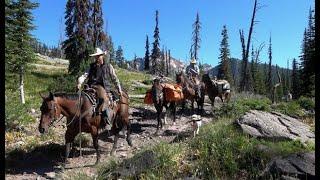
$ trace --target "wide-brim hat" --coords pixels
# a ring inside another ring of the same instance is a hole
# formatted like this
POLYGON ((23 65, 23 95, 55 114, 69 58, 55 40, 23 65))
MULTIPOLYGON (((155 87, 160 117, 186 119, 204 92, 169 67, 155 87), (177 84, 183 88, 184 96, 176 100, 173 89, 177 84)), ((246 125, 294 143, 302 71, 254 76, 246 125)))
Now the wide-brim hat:
POLYGON ((197 62, 194 57, 190 62, 191 63, 196 64, 197 62))
POLYGON ((191 116, 192 120, 200 120, 201 118, 201 116, 196 114, 195 114, 191 116))
POLYGON ((107 54, 99 48, 96 48, 96 49, 95 53, 89 55, 90 57, 102 55, 107 54))

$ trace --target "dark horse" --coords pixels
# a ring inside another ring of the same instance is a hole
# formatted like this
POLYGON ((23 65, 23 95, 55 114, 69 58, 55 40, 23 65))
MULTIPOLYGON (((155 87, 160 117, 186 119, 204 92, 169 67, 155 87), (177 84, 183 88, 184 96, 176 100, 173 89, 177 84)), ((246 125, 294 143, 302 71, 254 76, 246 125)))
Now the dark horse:
POLYGON ((183 72, 181 72, 176 74, 176 82, 182 86, 182 91, 184 96, 184 100, 182 105, 184 109, 185 101, 186 99, 191 101, 192 111, 194 111, 194 101, 198 102, 197 103, 197 113, 200 114, 203 112, 203 108, 205 95, 205 85, 197 78, 195 78, 195 83, 190 80, 183 72))
POLYGON ((230 85, 226 80, 222 80, 216 81, 216 83, 213 82, 210 77, 209 74, 204 74, 202 77, 202 81, 204 82, 206 90, 206 94, 207 93, 210 100, 212 104, 212 107, 214 107, 215 96, 216 97, 218 96, 221 100, 223 103, 225 99, 228 103, 229 102, 231 94, 230 93, 230 85), (221 82, 220 85, 222 85, 221 92, 219 92, 219 88, 218 87, 219 83, 217 82, 221 82))
POLYGON ((164 119, 164 124, 166 124, 167 114, 167 110, 171 110, 173 117, 173 121, 175 125, 176 113, 176 106, 174 101, 170 102, 166 101, 163 84, 161 83, 161 79, 157 78, 155 80, 154 78, 153 84, 151 90, 153 103, 155 108, 157 112, 157 119, 158 125, 157 123, 157 128, 156 135, 158 132, 159 128, 162 128, 163 126, 161 119, 162 112, 164 106, 166 109, 166 113, 164 119), (168 109, 168 105, 170 103, 169 107, 168 109))
MULTIPOLYGON (((71 146, 76 136, 80 131, 83 132, 91 133, 93 141, 93 145, 96 151, 97 156, 96 165, 100 159, 100 155, 98 141, 98 130, 102 128, 106 125, 102 119, 100 115, 94 115, 93 107, 91 102, 85 94, 81 93, 81 95, 74 93, 69 94, 65 93, 56 93, 54 94, 50 92, 49 96, 45 97, 40 94, 43 100, 42 104, 40 108, 41 112, 41 117, 39 125, 39 132, 43 133, 47 132, 49 127, 57 120, 62 113, 67 119, 67 129, 65 135, 66 150, 65 153, 65 161, 67 164, 71 146), (80 123, 79 119, 81 119, 81 127, 79 123, 80 123)), ((128 108, 128 95, 124 92, 123 92, 117 105, 112 107, 114 114, 112 117, 113 121, 111 132, 115 135, 113 147, 111 151, 111 155, 114 154, 117 147, 117 141, 119 137, 119 133, 123 128, 127 127, 127 135, 126 139, 129 145, 132 146, 132 143, 130 135, 131 131, 128 108)))

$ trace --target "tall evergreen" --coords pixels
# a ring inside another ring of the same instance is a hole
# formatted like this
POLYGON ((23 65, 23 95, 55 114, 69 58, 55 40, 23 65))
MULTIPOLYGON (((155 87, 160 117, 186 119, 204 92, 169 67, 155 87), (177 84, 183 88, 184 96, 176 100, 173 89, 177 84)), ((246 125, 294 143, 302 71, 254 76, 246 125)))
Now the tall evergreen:
POLYGON ((150 60, 149 53, 150 55, 149 50, 149 45, 148 34, 146 37, 146 44, 145 46, 146 50, 144 60, 144 70, 148 71, 150 67, 150 60))
POLYGON ((301 62, 301 75, 302 85, 301 89, 302 91, 302 95, 309 96, 314 96, 315 94, 315 42, 315 33, 314 18, 314 14, 312 10, 310 8, 309 12, 309 16, 308 25, 307 29, 305 29, 304 36, 302 44, 302 50, 300 58, 301 62))
POLYGON ((171 73, 171 53, 169 48, 168 53, 168 70, 170 76, 171 73))
MULTIPOLYGON (((271 35, 269 39, 268 55, 269 58, 268 71, 266 84, 267 90, 269 90, 271 90, 273 86, 272 85, 272 50, 271 35)), ((271 91, 270 91, 269 92, 270 98, 272 93, 271 91)))
POLYGON ((201 23, 199 18, 199 14, 197 11, 196 19, 193 25, 193 31, 192 35, 193 33, 192 39, 191 54, 192 54, 191 56, 195 58, 197 61, 198 59, 198 51, 200 48, 201 39, 200 35, 201 23))
POLYGON ((291 78, 292 76, 291 80, 292 78, 291 85, 291 89, 293 98, 296 99, 300 96, 300 87, 301 89, 300 84, 301 84, 299 74, 299 69, 298 64, 296 60, 297 59, 293 59, 292 66, 292 73, 291 78))
POLYGON ((231 83, 233 83, 233 81, 230 72, 230 53, 228 41, 228 37, 226 25, 224 25, 223 28, 221 35, 222 35, 222 39, 220 45, 220 54, 219 58, 220 60, 218 72, 218 78, 220 79, 224 79, 231 83))
POLYGON ((66 33, 67 39, 63 43, 63 49, 64 47, 66 57, 69 61, 69 72, 72 74, 76 74, 89 63, 88 58, 89 60, 89 53, 93 52, 92 39, 90 25, 90 12, 91 6, 89 0, 68 0, 66 6, 65 17, 66 33))
POLYGON ((91 17, 92 27, 92 38, 93 48, 100 47, 102 46, 104 41, 106 41, 107 38, 104 32, 103 31, 103 22, 102 5, 102 0, 93 0, 93 9, 91 17))
POLYGON ((35 58, 34 54, 34 50, 31 45, 31 43, 34 39, 31 32, 35 27, 32 23, 33 20, 32 11, 34 8, 38 7, 38 3, 34 3, 28 0, 23 0, 11 1, 5 0, 5 11, 6 15, 5 20, 5 29, 6 33, 5 38, 5 68, 10 71, 19 75, 19 80, 20 100, 23 105, 25 103, 24 90, 24 80, 25 72, 27 67, 27 63, 32 62, 35 58))
POLYGON ((159 61, 160 61, 161 54, 160 49, 160 38, 159 34, 158 19, 159 13, 157 9, 156 12, 156 24, 153 37, 154 37, 153 47, 151 57, 152 69, 152 73, 155 74, 161 74, 160 67, 161 66, 159 61))
POLYGON ((126 68, 125 65, 123 54, 123 50, 121 46, 118 46, 117 50, 116 51, 116 55, 115 60, 119 67, 124 68, 126 68))

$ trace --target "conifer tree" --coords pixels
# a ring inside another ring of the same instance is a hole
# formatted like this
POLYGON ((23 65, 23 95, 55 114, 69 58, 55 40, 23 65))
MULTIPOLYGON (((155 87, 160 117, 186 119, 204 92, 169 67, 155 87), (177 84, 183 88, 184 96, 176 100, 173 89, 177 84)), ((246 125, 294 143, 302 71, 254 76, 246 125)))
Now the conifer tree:
POLYGON ((198 50, 200 49, 201 37, 200 38, 201 23, 199 18, 199 14, 197 11, 196 19, 193 25, 193 34, 192 32, 193 36, 192 39, 191 54, 191 58, 194 57, 197 61, 198 59, 198 50))
POLYGON ((220 60, 218 72, 218 78, 227 80, 229 83, 233 83, 233 81, 230 72, 230 53, 228 41, 228 37, 226 25, 224 25, 223 28, 221 35, 222 35, 222 39, 220 45, 220 54, 219 58, 220 60))
POLYGON ((67 39, 63 43, 63 49, 64 47, 66 57, 69 61, 69 72, 72 74, 78 74, 81 68, 87 68, 87 64, 89 64, 89 53, 93 52, 92 39, 90 25, 90 12, 91 8, 89 0, 68 0, 66 6, 65 16, 66 22, 65 21, 66 29, 66 33, 67 39))
MULTIPOLYGON (((267 90, 271 90, 273 86, 272 85, 272 48, 271 37, 270 35, 269 41, 268 56, 269 58, 268 71, 266 84, 267 90)), ((271 97, 272 92, 269 91, 269 96, 271 97)))
POLYGON ((104 41, 106 41, 106 36, 104 32, 103 31, 103 20, 102 5, 102 1, 100 0, 93 0, 93 9, 91 17, 92 25, 92 38, 93 48, 100 47, 102 46, 104 41))
POLYGON ((125 65, 123 54, 123 50, 121 46, 118 46, 118 48, 116 52, 116 55, 115 60, 119 67, 124 68, 126 68, 125 65))
POLYGON ((296 60, 297 59, 293 59, 292 66, 292 76, 291 74, 292 79, 291 84, 291 88, 293 99, 295 99, 299 98, 300 94, 300 87, 301 89, 300 84, 301 84, 299 74, 299 69, 298 64, 296 60))
POLYGON ((302 50, 300 58, 301 62, 301 77, 300 77, 302 81, 301 94, 307 96, 314 96, 315 92, 315 40, 315 36, 314 17, 313 12, 310 8, 309 12, 308 27, 304 32, 304 35, 302 45, 302 50))
POLYGON ((150 63, 149 50, 149 45, 148 34, 146 37, 146 44, 145 46, 146 50, 144 60, 144 70, 147 71, 148 71, 150 67, 150 63))
POLYGON ((11 1, 5 0, 5 14, 6 12, 5 23, 6 33, 5 37, 6 41, 5 56, 5 64, 6 70, 8 70, 19 75, 19 82, 20 100, 23 105, 25 103, 24 90, 24 80, 25 72, 27 68, 27 63, 32 62, 35 58, 34 54, 34 50, 31 45, 31 43, 34 39, 31 32, 35 27, 32 23, 33 20, 32 11, 34 8, 38 7, 38 3, 34 3, 28 0, 23 0, 11 1))
POLYGON ((155 74, 159 74, 161 73, 160 69, 160 65, 161 66, 159 61, 161 56, 160 48, 160 38, 159 34, 158 19, 159 13, 157 9, 156 11, 156 24, 153 37, 154 37, 153 47, 151 56, 152 68, 152 73, 155 74))

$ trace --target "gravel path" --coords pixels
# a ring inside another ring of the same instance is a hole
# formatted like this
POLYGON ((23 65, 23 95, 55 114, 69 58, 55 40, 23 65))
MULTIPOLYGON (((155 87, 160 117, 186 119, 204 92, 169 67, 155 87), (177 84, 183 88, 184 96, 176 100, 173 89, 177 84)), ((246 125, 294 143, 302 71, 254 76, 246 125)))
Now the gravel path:
MULTIPOLYGON (((63 171, 61 168, 61 163, 63 162, 64 144, 60 143, 49 143, 37 148, 32 152, 25 154, 23 159, 19 158, 18 156, 10 161, 10 168, 6 168, 6 179, 10 180, 29 179, 39 179, 64 178, 70 175, 80 172, 92 177, 96 176, 97 170, 95 165, 96 155, 90 138, 89 146, 81 148, 83 156, 79 158, 79 151, 76 151, 73 158, 69 158, 70 162, 63 171)), ((192 138, 191 124, 186 122, 190 120, 192 113, 185 113, 182 115, 180 110, 177 111, 177 116, 176 125, 173 124, 170 118, 168 118, 168 123, 159 133, 157 137, 155 134, 157 121, 156 120, 156 114, 153 106, 144 106, 142 107, 134 107, 130 108, 130 117, 132 124, 132 133, 133 147, 130 147, 127 143, 124 138, 120 138, 118 142, 118 147, 115 156, 121 160, 132 157, 136 153, 143 147, 155 145, 161 141, 172 142, 179 135, 186 138, 192 138)), ((99 142, 101 154, 101 162, 108 161, 113 143, 113 136, 108 136, 108 130, 104 130, 100 135, 99 142)), ((205 114, 203 117, 203 122, 206 123, 212 120, 211 105, 205 103, 205 114)), ((59 137, 63 141, 64 137, 65 127, 63 120, 56 127, 59 133, 59 137)))

